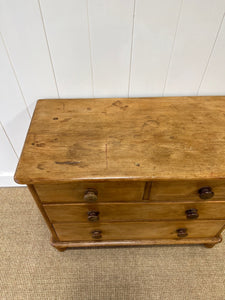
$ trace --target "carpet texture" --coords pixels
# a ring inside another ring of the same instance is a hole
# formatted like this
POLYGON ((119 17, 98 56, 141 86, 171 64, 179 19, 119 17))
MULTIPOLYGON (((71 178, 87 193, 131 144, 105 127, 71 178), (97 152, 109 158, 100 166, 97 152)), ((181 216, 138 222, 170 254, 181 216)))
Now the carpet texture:
POLYGON ((29 300, 61 299, 94 300, 147 300, 162 299, 181 300, 186 299, 225 300, 225 240, 210 250, 200 245, 188 246, 154 246, 144 247, 85 249, 68 250, 60 253, 49 244, 50 234, 38 209, 31 196, 26 188, 0 188, 0 299, 29 300))

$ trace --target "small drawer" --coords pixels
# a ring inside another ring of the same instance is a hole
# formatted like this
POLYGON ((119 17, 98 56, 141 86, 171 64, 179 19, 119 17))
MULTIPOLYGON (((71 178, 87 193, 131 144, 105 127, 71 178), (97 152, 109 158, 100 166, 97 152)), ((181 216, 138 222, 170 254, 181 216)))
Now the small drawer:
POLYGON ((56 203, 75 202, 88 203, 97 202, 130 201, 141 201, 144 193, 145 186, 145 182, 82 182, 77 183, 69 183, 61 184, 47 185, 43 184, 35 185, 35 188, 40 198, 43 203, 56 203))
POLYGON ((225 201, 225 180, 215 180, 193 181, 186 181, 180 180, 182 181, 167 181, 153 182, 151 190, 151 197, 150 197, 152 201, 183 201, 187 200, 196 201, 202 200, 206 201, 210 200, 211 201, 218 200, 225 201))
POLYGON ((106 240, 137 240, 160 239, 179 239, 198 238, 213 237, 217 235, 224 225, 225 221, 213 221, 208 220, 206 221, 196 221, 190 222, 186 221, 162 222, 122 222, 93 224, 85 223, 63 223, 53 224, 60 241, 77 241, 106 240))
POLYGON ((111 203, 85 204, 45 204, 44 208, 49 218, 52 223, 81 222, 102 222, 125 221, 163 220, 196 220, 194 219, 202 220, 206 219, 217 220, 215 219, 225 220, 225 202, 217 201, 218 202, 196 203, 173 203, 169 202, 165 203, 111 203))

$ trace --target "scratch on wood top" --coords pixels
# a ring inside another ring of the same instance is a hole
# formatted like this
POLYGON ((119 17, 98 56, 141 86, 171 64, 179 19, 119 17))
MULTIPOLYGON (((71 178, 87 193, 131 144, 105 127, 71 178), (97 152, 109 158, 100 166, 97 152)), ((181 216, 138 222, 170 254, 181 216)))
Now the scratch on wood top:
POLYGON ((77 165, 82 161, 65 161, 61 162, 55 161, 56 164, 60 164, 73 165, 77 165))
POLYGON ((106 163, 106 168, 108 168, 108 155, 107 144, 105 144, 105 149, 106 163))

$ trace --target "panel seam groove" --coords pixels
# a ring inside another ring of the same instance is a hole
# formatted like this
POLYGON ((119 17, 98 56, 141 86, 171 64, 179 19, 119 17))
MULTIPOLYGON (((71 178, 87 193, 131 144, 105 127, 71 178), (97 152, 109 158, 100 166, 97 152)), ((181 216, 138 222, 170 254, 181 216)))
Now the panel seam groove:
POLYGON ((130 90, 131 80, 132 64, 133 54, 134 38, 134 33, 135 21, 136 5, 136 0, 134 0, 133 13, 132 31, 131 34, 131 41, 130 58, 129 72, 128 83, 128 99, 130 96, 130 90))
POLYGON ((6 52, 10 65, 16 81, 20 92, 26 108, 27 113, 31 120, 31 117, 28 107, 25 97, 23 93, 22 88, 18 79, 17 72, 16 74, 15 68, 14 66, 8 50, 8 49, 6 45, 6 43, 1 32, 0 33, 0 37, 1 39, 6 52))
POLYGON ((95 97, 94 88, 94 84, 93 67, 93 61, 91 47, 91 39, 90 26, 89 13, 89 9, 88 0, 86 0, 87 14, 87 18, 88 32, 89 48, 90 64, 91 79, 92 89, 92 95, 93 99, 95 97))
POLYGON ((9 137, 4 127, 0 121, 0 128, 1 126, 4 133, 5 133, 6 137, 12 148, 18 160, 18 155, 9 137))
POLYGON ((167 68, 164 84, 162 94, 162 96, 165 96, 165 91, 168 79, 169 71, 171 64, 174 51, 176 38, 180 22, 181 18, 181 14, 183 6, 183 0, 182 1, 180 5, 179 13, 176 26, 176 30, 175 31, 172 45, 171 50, 170 56, 167 68))
POLYGON ((38 4, 41 18, 44 34, 45 38, 48 51, 50 62, 53 74, 55 84, 58 96, 59 99, 60 97, 57 81, 55 72, 52 58, 50 49, 48 40, 47 35, 47 31, 46 31, 44 19, 41 6, 40 1, 41 0, 38 0, 38 4))
POLYGON ((225 15, 225 11, 222 18, 222 19, 219 25, 219 27, 217 31, 216 36, 211 49, 206 65, 204 69, 202 77, 200 81, 200 83, 198 87, 196 95, 199 95, 199 92, 204 79, 209 65, 210 61, 216 45, 218 38, 219 34, 221 30, 225 15))

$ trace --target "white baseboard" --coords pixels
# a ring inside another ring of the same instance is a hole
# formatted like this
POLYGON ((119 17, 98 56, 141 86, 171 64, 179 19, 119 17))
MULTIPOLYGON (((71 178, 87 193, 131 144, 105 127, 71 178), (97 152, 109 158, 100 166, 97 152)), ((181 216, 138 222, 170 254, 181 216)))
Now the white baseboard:
POLYGON ((15 182, 13 178, 13 174, 12 176, 0 176, 0 187, 20 187, 24 185, 20 185, 15 182))

